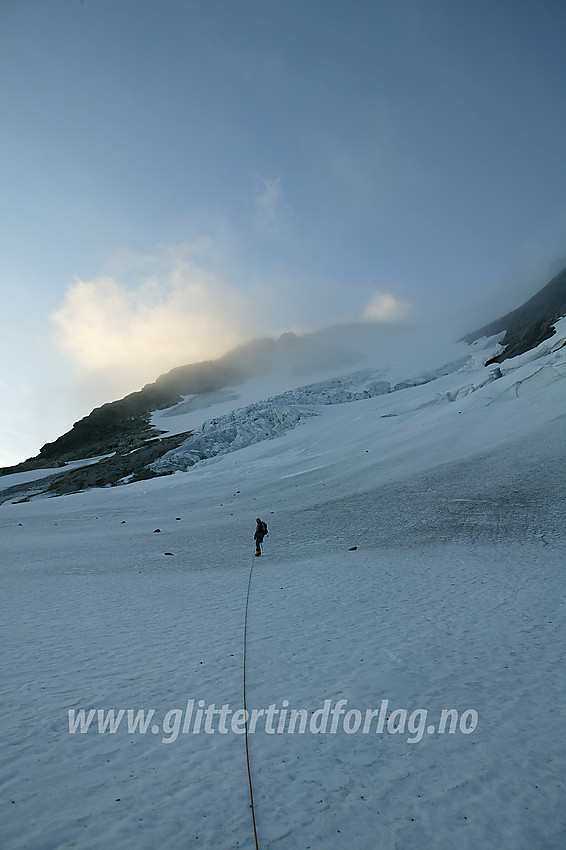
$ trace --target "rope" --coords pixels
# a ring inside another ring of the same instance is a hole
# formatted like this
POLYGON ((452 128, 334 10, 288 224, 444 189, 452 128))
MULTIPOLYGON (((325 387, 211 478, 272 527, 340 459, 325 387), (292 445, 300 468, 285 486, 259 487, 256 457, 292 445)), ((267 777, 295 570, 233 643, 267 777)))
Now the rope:
POLYGON ((259 850, 256 826, 254 804, 252 782, 250 766, 248 742, 248 720, 246 700, 246 650, 248 609, 251 580, 255 562, 253 560, 249 575, 246 600, 244 629, 243 648, 243 706, 245 714, 245 744, 247 768, 250 797, 250 806, 252 814, 252 819, 255 843, 256 850, 259 850))

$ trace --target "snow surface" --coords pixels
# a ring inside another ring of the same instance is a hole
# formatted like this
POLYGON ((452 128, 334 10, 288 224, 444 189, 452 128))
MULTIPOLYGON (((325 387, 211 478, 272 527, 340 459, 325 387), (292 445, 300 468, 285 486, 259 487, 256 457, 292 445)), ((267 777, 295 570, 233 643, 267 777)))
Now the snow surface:
MULTIPOLYGON (((451 376, 452 382, 454 374, 475 372, 478 386, 482 386, 502 373, 494 369, 486 374, 483 364, 488 358, 487 346, 492 356, 500 347, 495 337, 490 340, 483 340, 472 347, 460 343, 460 355, 457 359, 397 383, 385 379, 385 375, 393 370, 363 369, 330 378, 321 378, 306 385, 284 390, 278 394, 265 398, 266 378, 252 379, 244 384, 238 395, 229 394, 230 402, 254 399, 262 392, 261 400, 226 410, 225 393, 210 393, 201 398, 190 396, 171 408, 154 413, 152 423, 166 434, 194 431, 180 447, 171 450, 150 466, 159 473, 185 470, 205 459, 235 451, 265 440, 280 437, 307 418, 319 415, 318 406, 343 404, 375 397, 434 382, 441 377, 451 376), (216 414, 214 418, 202 420, 202 411, 212 407, 216 414), (169 425, 169 420, 174 417, 175 425, 169 425)), ((279 372, 276 379, 284 385, 293 379, 291 375, 279 372)), ((469 382, 464 389, 464 394, 477 388, 469 382)), ((460 386, 453 397, 463 392, 460 386)), ((405 361, 405 369, 412 367, 405 361)))
MULTIPOLYGON (((566 536, 564 524, 566 389, 566 321, 551 340, 500 367, 482 368, 493 340, 467 348, 472 360, 451 359, 455 367, 423 384, 346 403, 311 403, 304 407, 316 412, 279 436, 200 461, 187 472, 125 486, 1 507, 3 688, 0 841, 2 848, 253 848, 243 736, 236 734, 181 734, 168 744, 163 733, 68 733, 68 709, 155 709, 158 726, 170 709, 184 709, 188 700, 242 707, 242 632, 249 569, 254 564, 248 617, 247 708, 289 705, 313 713, 328 699, 364 711, 389 699, 389 711, 425 709, 434 725, 442 709, 477 710, 478 722, 472 734, 427 734, 410 744, 407 733, 267 734, 261 727, 249 737, 259 847, 288 849, 555 848, 565 847, 564 781, 566 746, 564 649, 566 536), (252 536, 258 514, 270 524, 263 557, 254 561, 252 536)), ((260 402, 240 388, 230 410, 211 407, 179 414, 211 420, 260 402)), ((394 386, 404 379, 393 368, 380 376, 394 386)), ((293 387, 275 386, 264 397, 280 395, 293 387)), ((404 373, 412 383, 423 370, 404 373)))

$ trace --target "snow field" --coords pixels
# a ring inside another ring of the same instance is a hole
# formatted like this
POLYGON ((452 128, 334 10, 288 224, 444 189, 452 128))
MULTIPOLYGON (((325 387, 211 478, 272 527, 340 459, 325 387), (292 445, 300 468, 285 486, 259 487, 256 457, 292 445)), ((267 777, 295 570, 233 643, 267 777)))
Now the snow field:
POLYGON ((171 709, 184 709, 188 700, 242 707, 242 632, 248 573, 254 563, 248 622, 248 708, 266 709, 270 704, 316 712, 328 698, 364 712, 389 700, 389 711, 426 709, 428 722, 436 726, 442 709, 477 710, 478 724, 471 734, 428 734, 411 744, 406 733, 267 734, 260 725, 249 741, 260 847, 281 850, 342 848, 411 850, 561 848, 564 840, 563 778, 566 764, 564 712, 565 564, 563 448, 566 428, 563 350, 548 349, 502 369, 503 377, 475 388, 475 372, 447 374, 428 384, 353 403, 318 407, 319 414, 280 437, 202 462, 191 471, 133 485, 1 507, 3 760, 0 770, 0 844, 7 848, 234 848, 253 847, 243 736, 235 734, 182 734, 165 744, 161 721, 171 709), (154 708, 157 733, 68 733, 68 710, 154 708), (252 536, 258 514, 270 524, 263 557, 254 561, 252 536))

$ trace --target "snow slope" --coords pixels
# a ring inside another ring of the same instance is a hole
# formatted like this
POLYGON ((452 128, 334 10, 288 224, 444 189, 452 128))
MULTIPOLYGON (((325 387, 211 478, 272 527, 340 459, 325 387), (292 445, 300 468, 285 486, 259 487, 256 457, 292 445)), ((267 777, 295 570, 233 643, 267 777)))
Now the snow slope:
MULTIPOLYGON (((154 412, 152 424, 163 431, 163 436, 190 431, 195 432, 182 445, 166 454, 151 465, 158 472, 184 471, 204 459, 232 452, 265 440, 280 437, 306 419, 320 414, 320 406, 339 405, 376 397, 431 383, 436 387, 439 378, 449 376, 450 382, 459 381, 454 397, 461 392, 461 374, 466 375, 466 381, 475 380, 478 388, 502 374, 497 367, 486 373, 482 363, 500 348, 497 339, 477 341, 472 347, 462 343, 436 351, 436 357, 450 353, 454 359, 423 372, 421 360, 405 356, 402 373, 396 368, 367 368, 329 378, 320 376, 311 383, 289 389, 284 388, 291 382, 296 383, 297 377, 281 370, 278 374, 247 381, 237 393, 217 392, 198 397, 190 396, 168 410, 154 412), (275 382, 280 384, 282 391, 266 398, 267 388, 275 382), (394 383, 385 377, 404 373, 405 379, 394 383), (212 411, 214 418, 204 418, 202 413, 212 411)), ((465 393, 477 388, 468 382, 465 393)), ((381 351, 381 356, 392 353, 381 351)))
MULTIPOLYGON (((299 392, 285 405, 313 413, 282 433, 233 451, 220 451, 183 472, 138 484, 1 507, 3 689, 0 845, 7 848, 253 848, 243 737, 237 733, 167 733, 166 715, 191 700, 239 709, 242 703, 242 632, 249 569, 254 565, 248 616, 247 708, 306 708, 309 720, 327 699, 364 712, 388 700, 384 732, 269 734, 260 722, 249 740, 259 844, 263 848, 341 848, 414 850, 418 848, 559 848, 564 846, 565 694, 565 553, 566 323, 563 319, 555 336, 536 350, 503 363, 499 374, 481 367, 491 341, 466 349, 471 357, 443 375, 439 361, 403 374, 411 382, 428 371, 433 380, 356 400, 328 404, 329 383, 307 399, 299 392), (69 709, 154 709, 155 732, 68 733, 69 709), (441 709, 477 712, 477 726, 470 732, 438 733, 441 709), (390 719, 399 710, 429 712, 419 740, 390 719), (252 536, 257 514, 270 523, 263 558, 254 561, 252 536)), ((262 398, 259 386, 234 389, 234 399, 160 420, 193 417, 191 428, 228 415, 247 433, 262 398)), ((373 370, 394 387, 404 378, 392 368, 373 370)), ((282 382, 262 397, 279 396, 294 388, 282 382)))

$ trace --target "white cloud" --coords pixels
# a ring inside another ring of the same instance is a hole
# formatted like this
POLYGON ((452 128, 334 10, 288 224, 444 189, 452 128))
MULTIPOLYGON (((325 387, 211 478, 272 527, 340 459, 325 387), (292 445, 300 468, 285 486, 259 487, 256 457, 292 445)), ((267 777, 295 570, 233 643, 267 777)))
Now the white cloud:
POLYGON ((365 308, 364 315, 364 319, 370 321, 380 321, 391 322, 400 321, 408 318, 411 312, 411 307, 409 303, 398 299, 390 293, 376 292, 371 297, 365 308))
POLYGON ((273 237, 281 236, 286 228, 288 219, 288 211, 284 203, 281 176, 272 179, 258 178, 253 197, 255 212, 255 223, 257 228, 266 235, 273 237))
MULTIPOLYGON (((76 279, 66 292, 63 302, 51 317, 55 340, 66 361, 74 370, 76 385, 73 395, 83 398, 86 406, 134 391, 174 367, 218 357, 253 336, 274 335, 292 329, 307 330, 342 321, 356 321, 355 306, 347 306, 343 286, 337 281, 301 275, 257 274, 244 282, 235 267, 223 258, 219 263, 217 245, 209 239, 176 246, 161 245, 155 251, 139 254, 124 250, 116 256, 106 274, 92 279, 76 279)), ((395 322, 408 316, 409 305, 386 292, 376 292, 365 308, 364 318, 370 321, 395 322)), ((266 209, 277 195, 276 187, 272 187, 274 195, 265 198, 266 209)))
POLYGON ((85 281, 77 279, 67 292, 63 304, 52 316, 58 344, 72 359, 79 374, 91 377, 116 392, 127 392, 175 366, 218 357, 251 335, 253 331, 253 306, 249 299, 218 274, 209 271, 194 263, 185 246, 178 249, 163 249, 159 257, 147 257, 146 264, 153 273, 132 287, 112 275, 85 281))

